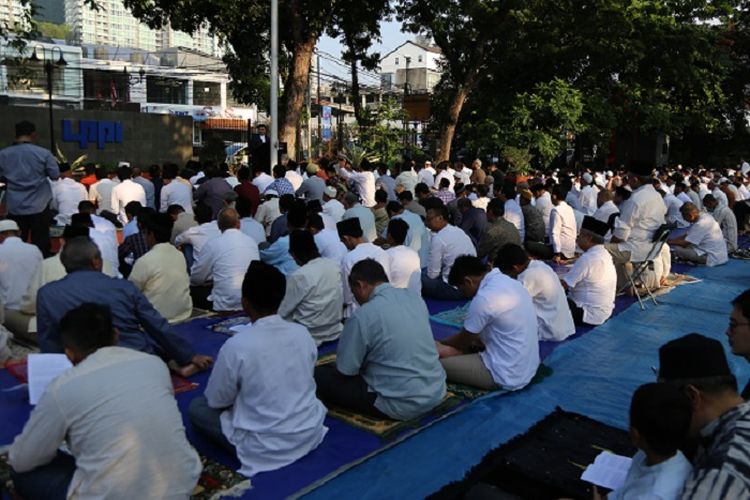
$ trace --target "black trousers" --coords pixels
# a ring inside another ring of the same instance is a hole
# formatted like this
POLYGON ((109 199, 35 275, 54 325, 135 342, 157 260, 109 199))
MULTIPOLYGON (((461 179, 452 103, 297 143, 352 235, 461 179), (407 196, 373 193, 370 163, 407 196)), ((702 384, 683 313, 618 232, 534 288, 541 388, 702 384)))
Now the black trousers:
POLYGON ((737 222, 737 226, 738 230, 744 230, 746 224, 750 215, 750 203, 746 200, 735 202, 733 209, 737 222))
POLYGON ((21 238, 25 243, 29 238, 29 233, 31 236, 31 242, 39 248, 45 258, 51 256, 50 245, 50 234, 49 229, 51 221, 51 216, 49 208, 45 208, 41 213, 20 215, 9 213, 8 218, 15 221, 18 225, 21 233, 21 238))
POLYGON ((348 376, 341 374, 336 368, 334 363, 315 367, 314 377, 316 382, 318 398, 326 404, 337 406, 361 414, 380 419, 390 418, 374 406, 377 394, 368 391, 368 385, 360 375, 348 376))
POLYGON ((584 313, 583 309, 578 306, 569 298, 567 300, 575 325, 579 325, 594 326, 584 322, 583 317, 584 313))

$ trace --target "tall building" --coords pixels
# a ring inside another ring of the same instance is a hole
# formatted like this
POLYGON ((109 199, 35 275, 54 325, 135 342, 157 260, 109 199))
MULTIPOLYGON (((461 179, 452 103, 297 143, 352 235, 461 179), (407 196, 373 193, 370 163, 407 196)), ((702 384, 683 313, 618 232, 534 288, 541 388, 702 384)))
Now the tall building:
POLYGON ((16 23, 20 22, 24 9, 19 0, 0 0, 0 27, 5 28, 12 28, 16 23))
POLYGON ((191 36, 168 28, 153 30, 133 17, 120 0, 99 0, 100 7, 98 11, 90 9, 83 0, 65 0, 65 21, 71 28, 74 40, 78 43, 120 47, 137 48, 148 51, 157 51, 179 46, 200 51, 213 56, 221 55, 215 38, 209 35, 206 30, 199 30, 191 36))

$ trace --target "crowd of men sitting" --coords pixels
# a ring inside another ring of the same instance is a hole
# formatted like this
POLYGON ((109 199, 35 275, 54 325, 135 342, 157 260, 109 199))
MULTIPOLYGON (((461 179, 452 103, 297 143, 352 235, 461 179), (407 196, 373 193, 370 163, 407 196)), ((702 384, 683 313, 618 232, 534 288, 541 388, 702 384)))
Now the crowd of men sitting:
MULTIPOLYGON (((325 407, 333 405, 376 418, 408 420, 430 411, 444 400, 447 380, 484 389, 522 390, 539 369, 539 340, 561 341, 575 333, 575 324, 600 325, 613 314, 616 295, 641 286, 659 288, 669 276, 672 258, 710 266, 726 263, 729 253, 742 257, 736 241, 750 214, 749 165, 743 162, 737 169, 669 168, 655 173, 651 165, 637 163, 617 172, 540 172, 527 182, 475 160, 472 165, 406 161, 397 169, 383 165, 354 165, 345 157, 273 166, 272 171, 191 162, 183 170, 173 164, 142 169, 122 163, 115 172, 89 167, 78 181, 67 165, 58 165, 47 151, 34 145, 33 124, 18 123, 16 144, 0 152, 0 175, 6 178, 8 218, 0 221, 0 290, 6 327, 20 340, 37 343, 42 352, 65 352, 76 366, 51 384, 9 453, 19 488, 31 498, 44 498, 42 473, 79 495, 142 491, 142 497, 155 497, 194 484, 201 466, 185 438, 166 366, 185 377, 214 365, 204 395, 193 399, 188 416, 195 427, 239 458, 242 473, 249 476, 289 464, 316 448, 326 436, 325 407), (172 326, 191 317, 195 307, 229 315, 244 310, 251 322, 226 341, 215 360, 197 352, 172 326), (459 333, 435 343, 424 298, 471 301, 459 333), (61 250, 54 256, 37 225, 53 218, 63 228, 61 250), (316 367, 318 345, 338 339, 336 362, 316 367), (629 279, 633 266, 649 258, 654 262, 636 283, 629 279), (654 247, 654 237, 667 223, 672 231, 668 245, 654 247), (57 449, 65 437, 75 461, 57 449), (170 466, 146 470, 153 459, 170 466), (126 428, 132 448, 122 448, 126 428)), ((747 298, 740 300, 736 325, 748 325, 747 298)), ((715 387, 696 384, 697 390, 710 394, 715 387)), ((735 347, 736 354, 750 355, 750 347, 735 347)), ((748 488, 747 477, 732 487, 748 488)))

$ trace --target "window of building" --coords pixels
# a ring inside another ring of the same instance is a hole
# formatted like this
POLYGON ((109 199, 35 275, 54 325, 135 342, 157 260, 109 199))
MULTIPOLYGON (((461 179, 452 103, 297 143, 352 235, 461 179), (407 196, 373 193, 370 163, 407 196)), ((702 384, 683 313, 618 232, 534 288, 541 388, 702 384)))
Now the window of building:
MULTIPOLYGON (((12 92, 34 94, 47 94, 48 90, 48 85, 46 72, 42 61, 32 61, 24 59, 10 59, 5 61, 6 71, 7 91, 12 92)), ((65 70, 59 66, 52 64, 52 87, 53 95, 67 95, 66 89, 64 83, 64 76, 65 70)))
POLYGON ((399 65, 399 59, 397 56, 395 59, 395 65, 399 65))
POLYGON ((210 106, 221 106, 221 84, 217 82, 213 82, 193 81, 193 105, 210 106))
POLYGON ((91 100, 115 102, 130 102, 130 90, 127 76, 123 72, 115 71, 108 71, 83 69, 84 97, 85 100, 91 100))
POLYGON ((417 59, 419 63, 422 63, 423 61, 423 57, 422 55, 418 55, 418 59, 417 59))
POLYGON ((386 90, 390 90, 392 88, 393 80, 393 74, 389 73, 383 73, 385 74, 381 74, 381 87, 386 90))
POLYGON ((174 104, 187 104, 187 81, 171 78, 156 76, 148 76, 146 81, 147 85, 147 102, 153 103, 174 104))

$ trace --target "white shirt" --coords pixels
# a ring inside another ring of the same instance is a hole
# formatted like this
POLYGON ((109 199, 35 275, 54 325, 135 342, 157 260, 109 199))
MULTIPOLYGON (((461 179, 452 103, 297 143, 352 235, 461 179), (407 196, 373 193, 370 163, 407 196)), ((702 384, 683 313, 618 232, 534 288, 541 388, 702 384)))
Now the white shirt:
POLYGON ((272 223, 281 215, 279 207, 279 198, 271 198, 260 204, 256 212, 255 219, 257 221, 265 228, 266 236, 270 236, 272 223))
POLYGON ((592 216, 596 212, 597 206, 597 192, 595 188, 591 185, 587 185, 581 189, 579 197, 579 206, 581 211, 586 215, 592 216))
MULTIPOLYGON (((429 256, 432 234, 430 230, 425 225, 420 216, 408 210, 403 210, 400 214, 392 216, 392 219, 402 219, 410 226, 404 244, 418 252, 422 267, 427 267, 429 260, 429 256)), ((383 235, 384 239, 387 235, 387 225, 383 235)))
POLYGON ((727 207, 718 207, 711 213, 711 214, 719 224, 723 234, 727 247, 727 252, 732 253, 738 249, 738 230, 736 217, 732 210, 727 207))
POLYGON ((203 248, 207 242, 221 235, 221 232, 216 221, 205 223, 190 228, 175 238, 175 245, 179 246, 187 244, 191 245, 193 249, 193 259, 197 260, 203 248))
POLYGON ((583 322, 593 325, 599 325, 605 322, 611 315, 613 310, 617 286, 617 276, 614 264, 610 254, 603 245, 595 245, 580 256, 568 273, 561 277, 569 287, 569 294, 572 301, 583 310, 583 322))
POLYGON ((348 252, 346 246, 341 242, 337 230, 323 229, 314 235, 315 242, 322 257, 329 259, 335 262, 340 266, 348 252))
POLYGON ((615 213, 619 213, 619 209, 612 200, 607 201, 599 207, 597 209, 593 216, 596 219, 607 224, 611 215, 615 213))
POLYGON ((536 198, 535 199, 535 205, 542 213, 545 225, 545 230, 549 232, 550 217, 550 213, 553 207, 550 193, 544 191, 543 194, 536 198))
POLYGON ((414 196, 414 190, 416 185, 419 181, 418 176, 412 169, 408 171, 402 172, 396 177, 396 187, 402 187, 406 191, 410 191, 414 196))
POLYGON ((175 180, 173 180, 166 184, 162 187, 160 197, 160 212, 166 212, 170 205, 179 205, 184 209, 186 213, 193 214, 193 195, 191 187, 175 180))
POLYGON ((106 234, 111 237, 117 245, 117 229, 113 223, 106 219, 95 214, 91 214, 91 219, 95 230, 106 234))
POLYGON ((471 240, 465 232, 455 226, 449 224, 432 236, 427 269, 427 274, 429 278, 433 279, 441 277, 444 282, 448 283, 449 274, 454 262, 457 257, 467 255, 476 256, 476 250, 471 240))
POLYGON ((303 326, 283 320, 279 315, 263 317, 236 333, 221 348, 207 384, 205 393, 209 406, 219 409, 226 408, 221 415, 222 432, 235 447, 241 464, 240 473, 247 476, 280 468, 301 458, 321 443, 328 429, 323 425, 327 410, 317 398, 313 373, 317 359, 317 349, 309 333, 303 326))
POLYGON ((519 230, 521 242, 523 242, 525 238, 525 225, 523 213, 521 208, 517 201, 513 199, 508 199, 504 205, 504 210, 505 210, 503 218, 514 225, 519 230))
POLYGON ((258 189, 260 193, 263 193, 274 180, 272 176, 264 172, 262 172, 254 178, 252 182, 258 189))
POLYGON ((89 228, 89 237, 97 246, 100 252, 103 261, 109 265, 104 267, 103 271, 111 277, 117 277, 119 274, 117 270, 119 266, 118 251, 118 243, 116 233, 113 238, 112 233, 100 231, 95 228, 89 228), (109 267, 109 272, 105 271, 109 267))
POLYGON ((213 284, 210 298, 214 311, 237 311, 242 310, 241 299, 241 291, 242 283, 250 262, 259 259, 258 245, 253 239, 236 229, 228 229, 219 236, 206 242, 195 261, 191 270, 190 283, 194 285, 204 285, 210 282, 213 284))
POLYGON ((127 223, 127 218, 125 214, 125 207, 129 202, 134 201, 140 202, 142 206, 146 207, 146 197, 144 188, 130 179, 126 179, 112 189, 111 204, 113 212, 117 214, 119 219, 123 224, 127 223))
POLYGON ((646 456, 644 452, 639 450, 633 458, 624 483, 620 488, 611 492, 608 496, 609 500, 651 499, 656 500, 677 500, 681 498, 683 488, 692 472, 692 466, 679 449, 674 456, 663 462, 650 467, 646 462, 646 456))
POLYGON ((747 176, 750 171, 750 163, 746 162, 743 162, 741 166, 741 172, 743 176, 747 176))
POLYGON ((576 247, 577 229, 577 224, 574 210, 565 202, 561 201, 551 209, 549 227, 549 239, 554 253, 562 253, 565 257, 570 258, 574 256, 576 247))
POLYGON ((526 270, 519 275, 518 279, 524 286, 532 298, 537 318, 539 340, 561 341, 575 333, 575 324, 567 302, 566 294, 555 271, 543 262, 536 260, 531 260, 526 270))
POLYGON ((478 334, 486 349, 480 353, 482 361, 498 385, 507 390, 517 390, 526 386, 535 375, 539 364, 539 350, 536 315, 531 297, 521 283, 503 274, 497 269, 493 269, 485 276, 480 285, 477 294, 470 303, 464 323, 464 329, 469 332, 478 334))
POLYGON ((182 253, 169 243, 161 243, 156 245, 136 261, 128 278, 144 295, 159 313, 171 323, 188 319, 191 315, 193 306, 190 294, 190 283, 187 271, 185 259, 182 253))
POLYGON ((424 168, 417 173, 418 181, 419 183, 423 183, 432 188, 435 184, 435 172, 433 168, 428 169, 424 168))
POLYGON ((723 207, 721 206, 725 207, 728 206, 728 199, 726 195, 722 190, 717 187, 710 193, 716 198, 716 199, 718 203, 718 206, 723 207))
POLYGON ((618 245, 619 251, 631 251, 631 262, 642 262, 653 246, 653 236, 657 229, 665 223, 665 217, 667 210, 666 206, 661 196, 650 183, 636 189, 628 200, 624 201, 620 207, 620 215, 616 221, 613 235, 624 241, 618 245))
POLYGON ((251 237, 258 244, 266 242, 266 234, 264 229, 261 224, 251 217, 241 218, 241 224, 240 231, 245 234, 251 237))
POLYGON ((197 182, 201 179, 205 177, 205 172, 201 171, 199 171, 199 172, 191 177, 190 177, 189 181, 191 185, 195 186, 197 182))
POLYGON ((410 247, 403 245, 387 248, 386 252, 390 260, 390 284, 395 288, 405 288, 421 297, 421 268, 419 254, 410 247))
POLYGON ((78 212, 78 204, 82 201, 87 200, 88 196, 85 186, 68 177, 51 182, 53 198, 52 205, 58 212, 55 218, 55 222, 59 225, 65 225, 70 224, 71 216, 78 212))
POLYGON ((198 455, 186 439, 182 418, 173 395, 173 386, 167 365, 158 357, 122 347, 105 347, 98 350, 53 380, 47 387, 20 436, 16 437, 9 454, 9 463, 17 472, 25 472, 47 463, 65 441, 76 461, 76 468, 67 492, 67 498, 106 499, 122 498, 155 499, 189 498, 199 478, 202 466, 198 455))
POLYGON ((113 188, 120 183, 108 178, 104 178, 91 185, 89 189, 89 200, 97 204, 97 215, 105 211, 114 212, 112 205, 112 199, 111 197, 113 188))
POLYGON ((667 223, 677 224, 678 227, 687 227, 688 225, 681 215, 680 209, 684 203, 682 200, 670 193, 666 193, 663 200, 667 208, 667 213, 665 218, 667 223))
POLYGON ((685 192, 683 191, 678 194, 677 197, 680 200, 684 203, 688 202, 692 202, 692 200, 690 196, 685 192))
POLYGON ((377 232, 375 218, 372 211, 361 204, 357 203, 349 209, 344 212, 342 219, 358 218, 364 237, 367 241, 372 242, 377 238, 377 232))
POLYGON ((722 232, 718 222, 712 217, 705 213, 701 213, 699 219, 689 227, 685 240, 692 244, 694 249, 698 255, 707 255, 707 266, 710 267, 723 264, 728 261, 727 246, 722 232))
POLYGON ((22 298, 27 291, 32 276, 43 259, 40 250, 34 245, 23 242, 19 237, 11 236, 6 238, 0 246, 0 304, 7 309, 20 310, 22 298))
POLYGON ((285 176, 285 177, 291 184, 295 192, 300 188, 304 180, 300 174, 295 171, 291 170, 287 170, 285 176))
MULTIPOLYGON (((353 172, 345 176, 349 181, 353 183, 362 201, 362 205, 368 208, 373 207, 376 203, 375 199, 376 185, 375 175, 371 172, 365 171, 363 172, 353 172)), ((346 171, 343 169, 342 173, 346 171)))
POLYGON ((384 268, 386 275, 390 278, 390 259, 387 253, 381 248, 371 243, 361 243, 352 250, 347 253, 341 263, 341 273, 343 285, 345 311, 344 316, 348 318, 357 309, 358 305, 350 289, 348 280, 350 272, 356 263, 366 259, 373 259, 379 263, 384 268))
POLYGON ((286 292, 283 300, 278 309, 278 314, 287 321, 292 321, 306 327, 318 346, 324 342, 336 340, 343 329, 343 286, 341 276, 341 268, 339 263, 325 258, 316 258, 303 265, 286 277, 286 292))
POLYGON ((453 191, 455 184, 455 179, 453 175, 447 170, 441 170, 435 178, 434 184, 433 186, 435 190, 439 189, 441 180, 445 178, 449 180, 449 190, 453 191))
POLYGON ((334 197, 328 201, 324 203, 322 207, 323 213, 331 217, 336 223, 341 220, 346 210, 343 204, 336 199, 334 197))

